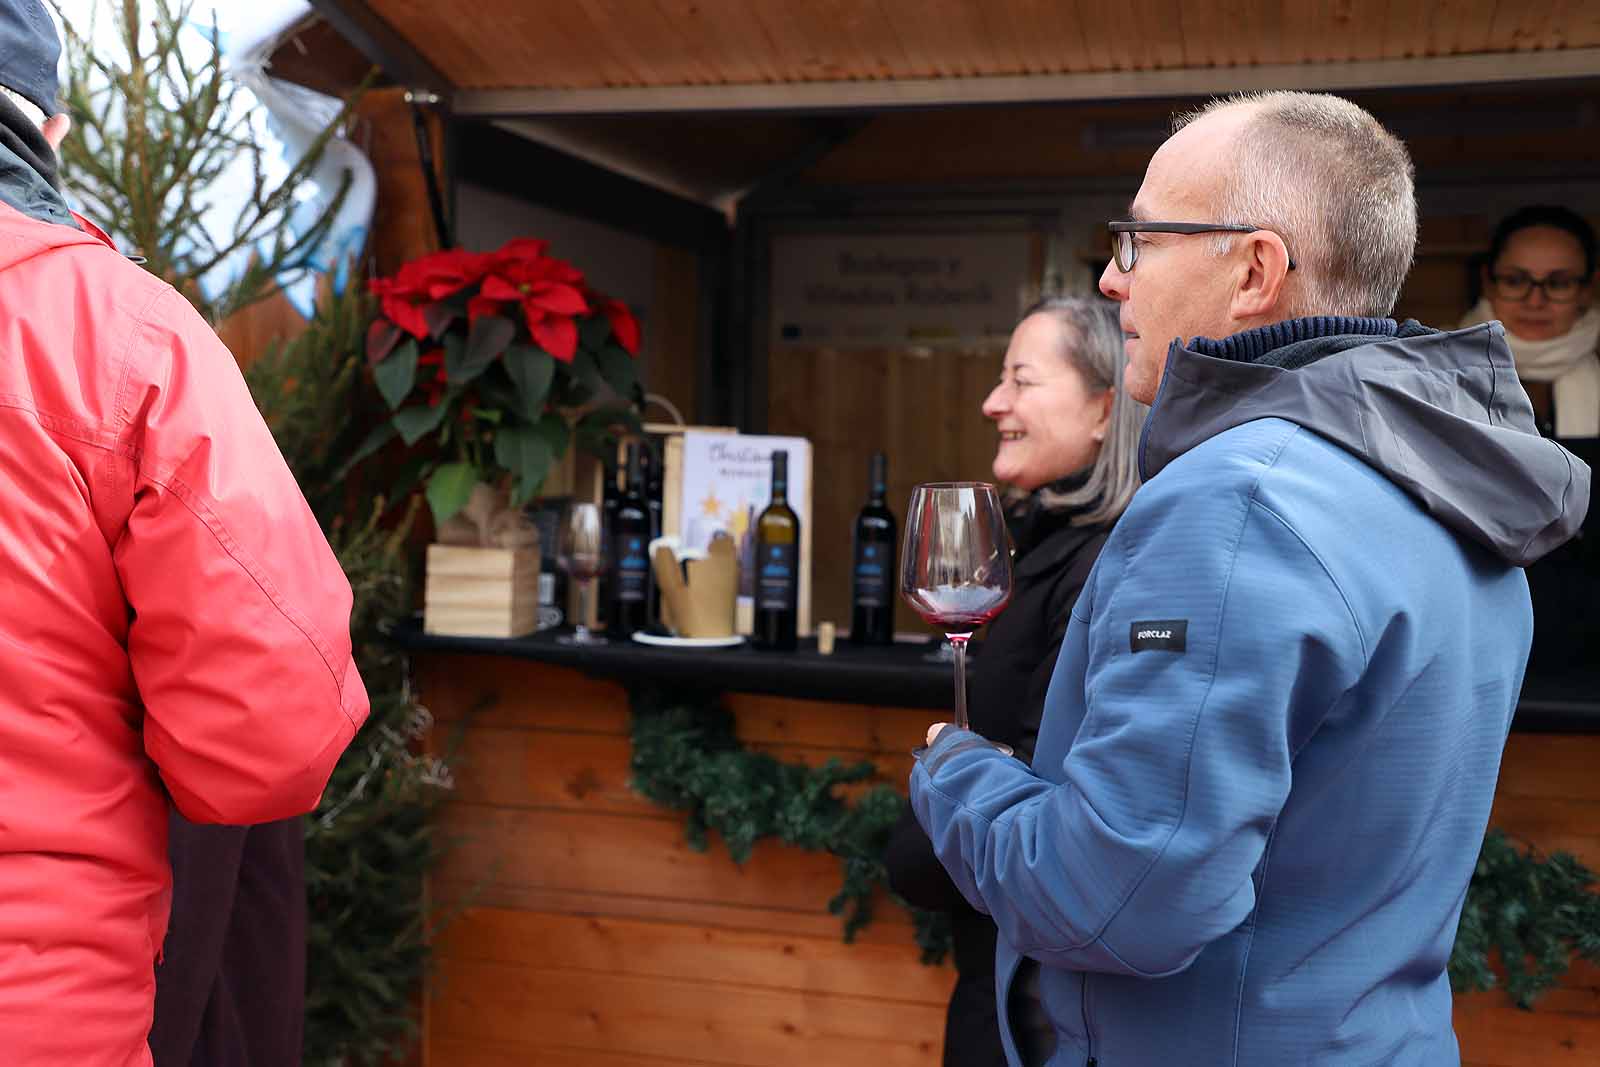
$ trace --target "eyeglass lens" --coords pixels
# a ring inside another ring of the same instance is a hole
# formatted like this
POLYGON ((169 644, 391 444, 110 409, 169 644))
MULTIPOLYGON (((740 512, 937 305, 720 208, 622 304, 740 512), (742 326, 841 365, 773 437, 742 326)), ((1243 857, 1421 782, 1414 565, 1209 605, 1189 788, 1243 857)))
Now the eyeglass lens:
POLYGON ((1491 276, 1501 296, 1514 300, 1520 300, 1530 296, 1534 288, 1542 289, 1548 300, 1555 302, 1566 302, 1575 298, 1580 284, 1579 279, 1573 276, 1560 274, 1537 280, 1525 272, 1515 271, 1491 276))
POLYGON ((1113 234, 1113 240, 1114 254, 1119 270, 1126 273, 1132 270, 1135 259, 1133 235, 1131 232, 1118 232, 1113 234))

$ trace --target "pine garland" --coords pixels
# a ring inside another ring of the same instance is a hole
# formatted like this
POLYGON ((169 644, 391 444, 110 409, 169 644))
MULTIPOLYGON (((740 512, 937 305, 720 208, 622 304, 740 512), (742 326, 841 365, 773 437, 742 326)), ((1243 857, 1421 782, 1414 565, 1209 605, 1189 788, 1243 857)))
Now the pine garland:
MULTIPOLYGON (((687 812, 686 836, 691 847, 705 852, 711 830, 719 834, 736 863, 745 863, 757 841, 771 837, 795 847, 832 853, 841 860, 842 888, 827 904, 829 913, 844 916, 843 937, 847 943, 873 919, 875 891, 888 886, 883 854, 904 799, 888 784, 872 785, 853 804, 836 794, 838 786, 869 781, 877 772, 870 760, 848 765, 832 758, 816 769, 747 750, 735 735, 732 715, 713 701, 640 688, 632 691, 632 768, 634 789, 660 805, 687 812)), ((948 921, 942 916, 912 908, 925 962, 938 963, 949 948, 948 921)))
MULTIPOLYGON (((733 859, 742 864, 763 837, 840 857, 843 887, 827 905, 831 914, 845 914, 844 939, 848 942, 871 920, 874 890, 888 887, 883 852, 903 802, 898 792, 883 783, 872 787, 853 805, 836 795, 835 786, 871 780, 876 770, 869 760, 847 766, 834 759, 815 769, 747 750, 735 736, 733 716, 711 699, 641 690, 632 694, 633 788, 656 803, 688 813, 686 831, 690 846, 704 852, 712 830, 722 837, 733 859)), ((1562 979, 1575 955, 1600 964, 1600 895, 1595 892, 1597 877, 1569 854, 1558 852, 1543 860, 1531 849, 1520 852, 1499 829, 1488 832, 1469 887, 1449 965, 1451 984, 1457 992, 1493 990, 1499 983, 1492 960, 1503 961, 1506 993, 1524 1010, 1562 979)), ((924 962, 940 963, 950 949, 949 916, 917 909, 894 897, 912 912, 924 962)))
POLYGON ((1530 1009, 1537 998, 1560 982, 1575 955, 1600 964, 1600 896, 1595 892, 1596 876, 1568 853, 1557 852, 1542 860, 1534 849, 1520 850, 1499 830, 1491 830, 1487 835, 1469 887, 1449 965, 1452 987, 1458 991, 1487 991, 1499 984, 1491 960, 1498 956, 1505 971, 1505 991, 1521 1008, 1530 1009))

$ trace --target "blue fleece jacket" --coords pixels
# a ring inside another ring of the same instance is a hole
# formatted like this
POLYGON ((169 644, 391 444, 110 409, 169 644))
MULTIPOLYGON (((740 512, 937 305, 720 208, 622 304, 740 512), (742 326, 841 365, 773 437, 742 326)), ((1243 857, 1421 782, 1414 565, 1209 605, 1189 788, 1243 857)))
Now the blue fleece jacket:
POLYGON ((1448 335, 1386 320, 1302 320, 1186 349, 1174 343, 1140 451, 1147 480, 1111 536, 1074 610, 1051 686, 1032 770, 964 731, 948 729, 919 758, 911 777, 912 806, 963 894, 999 924, 998 995, 1002 1007, 1022 958, 1038 961, 1040 994, 1059 1040, 1050 1067, 1457 1065, 1446 965, 1482 836, 1532 634, 1528 587, 1519 566, 1569 537, 1587 509, 1589 469, 1537 433, 1497 322, 1448 335))

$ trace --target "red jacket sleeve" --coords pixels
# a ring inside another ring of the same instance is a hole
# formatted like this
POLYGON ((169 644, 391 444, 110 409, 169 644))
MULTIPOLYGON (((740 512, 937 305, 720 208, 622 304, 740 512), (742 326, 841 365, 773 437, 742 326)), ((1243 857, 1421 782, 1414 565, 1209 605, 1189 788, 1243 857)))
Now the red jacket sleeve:
POLYGON ((115 550, 115 563, 132 613, 127 652, 145 710, 144 745, 182 814, 195 821, 242 824, 271 821, 313 809, 336 762, 369 712, 367 697, 351 656, 349 584, 260 416, 230 353, 180 295, 169 291, 134 330, 118 392, 119 441, 133 502, 115 550))

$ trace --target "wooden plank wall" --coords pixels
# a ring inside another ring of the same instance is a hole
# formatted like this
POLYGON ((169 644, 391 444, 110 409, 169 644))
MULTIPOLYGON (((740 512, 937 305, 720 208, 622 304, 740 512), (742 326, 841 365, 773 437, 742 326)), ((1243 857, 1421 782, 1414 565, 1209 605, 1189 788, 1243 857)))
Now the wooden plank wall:
MULTIPOLYGON (((704 855, 685 845, 682 818, 629 792, 628 710, 623 689, 568 671, 501 659, 429 656, 417 664, 422 698, 440 720, 435 743, 443 744, 466 710, 480 707, 456 760, 457 793, 439 827, 452 849, 433 884, 434 899, 444 906, 465 900, 470 906, 438 939, 439 967, 427 1009, 425 1064, 437 1067, 508 1065, 828 1064, 843 1067, 929 1067, 938 1061, 944 1007, 954 972, 920 965, 906 913, 888 902, 853 946, 840 941, 840 921, 824 910, 841 881, 834 858, 763 844, 743 868, 731 862, 719 841, 704 855)), ((787 759, 874 758, 889 781, 903 782, 928 713, 907 709, 855 708, 743 696, 731 698, 745 741, 787 759)))
MULTIPOLYGON (((433 746, 446 749, 472 712, 453 763, 457 788, 438 831, 450 850, 431 887, 440 908, 465 907, 437 939, 438 964, 425 1014, 424 1067, 689 1067, 693 1065, 876 1067, 938 1067, 943 1014, 953 972, 920 964, 905 913, 887 901, 855 945, 845 945, 825 905, 840 883, 833 859, 763 843, 743 868, 731 862, 718 841, 704 855, 686 847, 681 816, 658 808, 629 791, 628 711, 623 689, 567 670, 494 657, 422 656, 416 666, 422 699, 439 719, 433 746)), ((1600 737, 1515 734, 1508 749, 1493 822, 1546 848, 1567 848, 1600 869, 1600 737)), ((1520 1012, 1498 993, 1459 998, 1455 1017, 1466 1067, 1575 1067, 1600 1062, 1600 970, 1583 966, 1534 1013, 1520 1012)), ((902 786, 929 714, 922 710, 834 705, 731 694, 741 738, 785 759, 873 758, 887 781, 902 786)))
MULTIPOLYGON (((813 618, 834 621, 842 634, 850 625, 850 560, 854 519, 866 496, 868 463, 873 451, 884 450, 889 458, 889 504, 902 523, 912 488, 918 483, 951 480, 988 480, 996 443, 992 424, 980 414, 981 404, 997 380, 1004 352, 900 349, 849 350, 784 348, 769 363, 769 429, 776 434, 793 434, 811 439, 816 484, 834 488, 813 495, 813 618)), ((907 632, 927 629, 897 596, 896 628, 907 632)))

